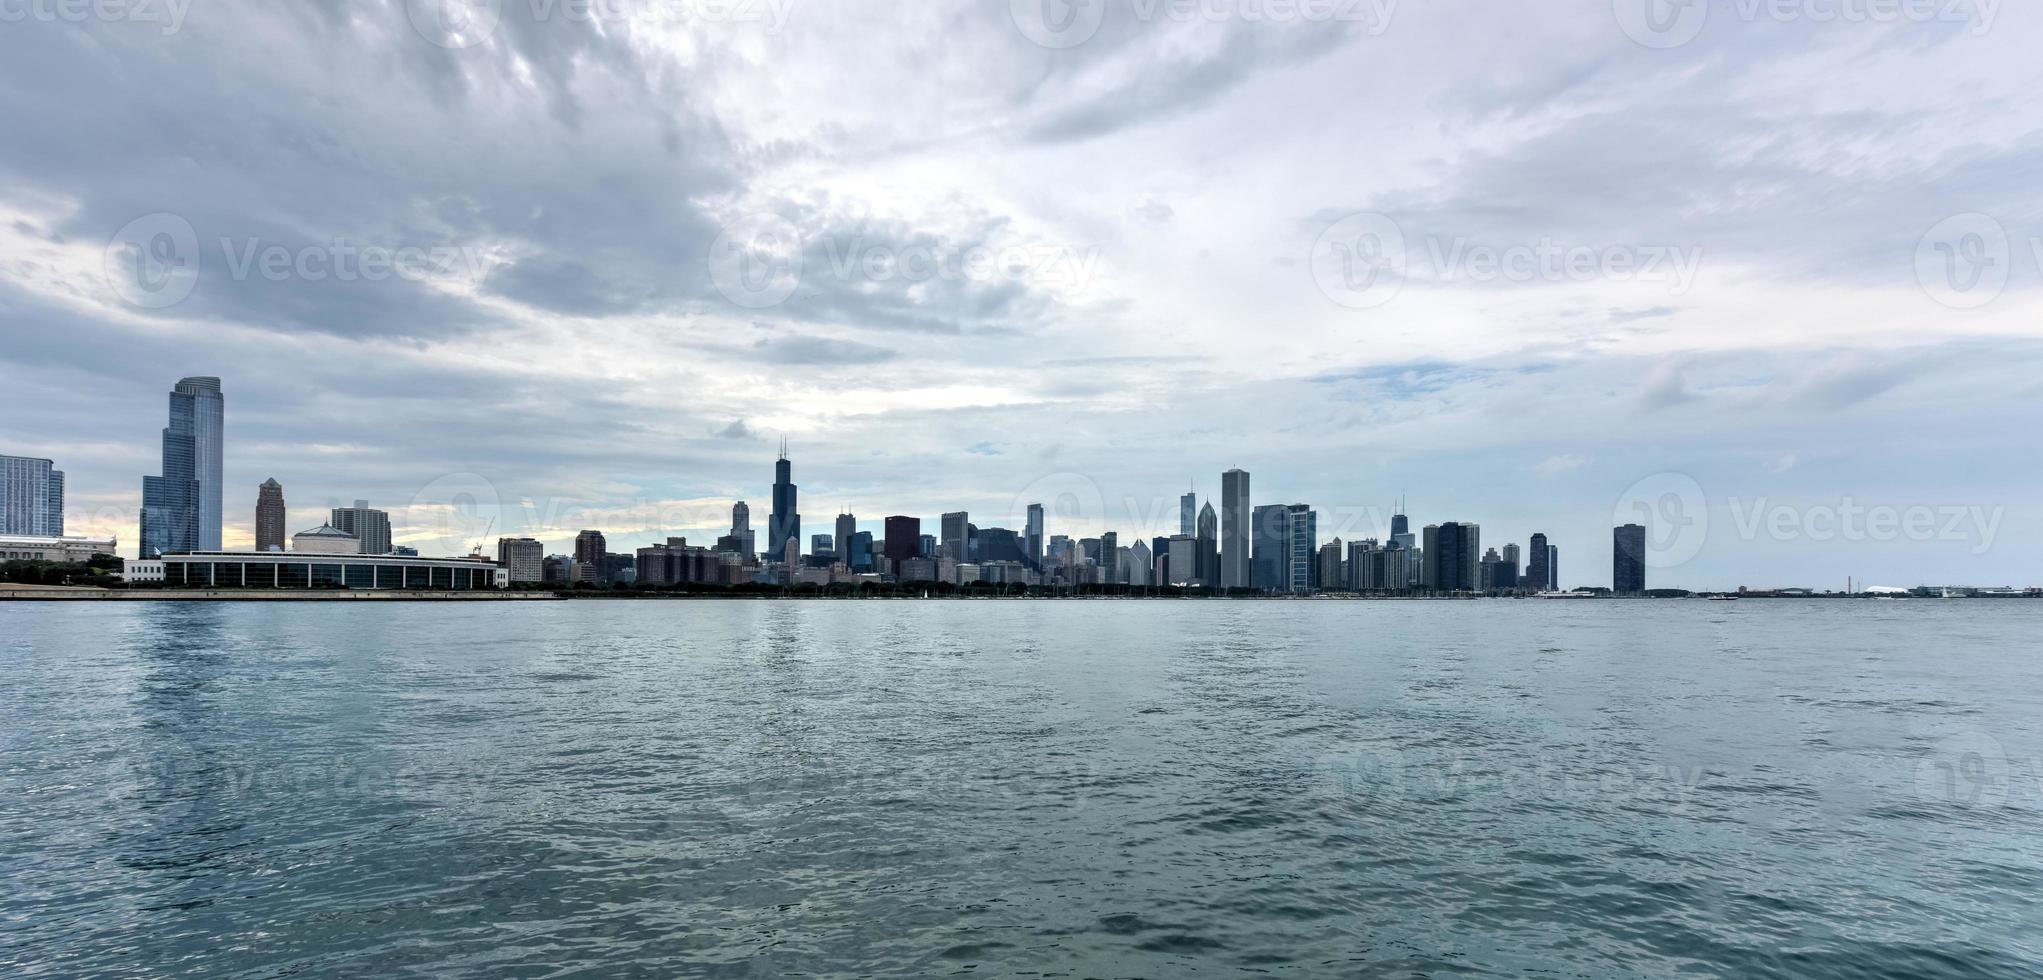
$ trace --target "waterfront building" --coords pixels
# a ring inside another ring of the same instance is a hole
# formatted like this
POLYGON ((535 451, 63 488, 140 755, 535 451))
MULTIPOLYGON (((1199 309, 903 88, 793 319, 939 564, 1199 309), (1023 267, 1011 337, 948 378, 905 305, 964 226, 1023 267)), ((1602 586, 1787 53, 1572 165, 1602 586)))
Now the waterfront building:
POLYGON ((1481 563, 1479 525, 1451 521, 1425 527, 1422 534, 1423 548, 1421 555, 1422 577, 1426 588, 1437 592, 1478 591, 1481 587, 1481 563))
POLYGON ((353 507, 332 509, 329 523, 335 528, 354 535, 361 541, 361 553, 374 555, 391 553, 392 549, 391 523, 385 511, 369 508, 366 500, 357 499, 353 507))
POLYGON ((255 513, 256 551, 283 551, 285 543, 287 512, 282 486, 273 477, 259 486, 255 513))
POLYGON ((1558 570, 1558 551, 1557 546, 1548 545, 1547 550, 1547 572, 1549 579, 1549 588, 1555 591, 1562 590, 1561 576, 1558 570))
POLYGON ((770 516, 767 550, 775 560, 783 560, 788 540, 794 540, 798 551, 801 525, 797 489, 791 478, 791 462, 787 457, 784 439, 780 456, 776 462, 772 512, 770 516))
POLYGON ((1379 547, 1376 539, 1361 539, 1348 543, 1346 562, 1346 588, 1352 591, 1366 591, 1377 588, 1374 567, 1374 556, 1379 547))
POLYGON ((362 555, 360 540, 355 536, 328 525, 323 525, 317 528, 299 532, 292 537, 292 552, 327 555, 362 555))
POLYGON ((1132 586, 1146 586, 1153 583, 1155 557, 1151 547, 1139 540, 1125 550, 1126 558, 1122 565, 1122 581, 1132 586))
POLYGON ((1267 591, 1284 591, 1289 589, 1290 508, 1283 505, 1266 505, 1252 508, 1253 526, 1251 576, 1250 586, 1267 591))
POLYGON ((574 573, 571 580, 576 583, 601 584, 607 579, 607 543, 603 533, 595 530, 584 530, 578 533, 574 547, 574 573))
POLYGON ((1216 588, 1220 586, 1221 566, 1218 548, 1219 536, 1218 518, 1209 501, 1203 506, 1196 519, 1195 536, 1197 543, 1195 577, 1202 586, 1216 588))
POLYGON ((919 543, 922 537, 919 518, 904 516, 892 516, 884 519, 884 556, 887 565, 879 570, 884 573, 900 576, 902 563, 919 557, 919 543))
POLYGON ((1613 529, 1613 593, 1620 595, 1636 595, 1646 591, 1646 527, 1638 524, 1626 524, 1613 529))
POLYGON ((1251 558, 1253 550, 1252 538, 1251 481, 1249 472, 1236 468, 1224 472, 1221 479, 1222 493, 1220 553, 1222 562, 1221 585, 1225 588, 1246 588, 1252 585, 1251 558))
POLYGON ((0 455, 0 534, 44 538, 61 538, 64 534, 65 475, 48 459, 0 455))
POLYGON ((1530 539, 1528 548, 1530 560, 1525 587, 1536 592, 1554 591, 1557 587, 1550 568, 1550 550, 1547 536, 1543 533, 1534 533, 1530 539))
POLYGON ((206 551, 170 554, 125 562, 124 578, 131 583, 162 585, 169 588, 234 589, 310 589, 476 591, 509 587, 508 576, 500 564, 483 559, 467 558, 445 559, 408 558, 386 555, 206 551))
POLYGON ((1286 527, 1288 537, 1286 579, 1286 590, 1295 593, 1307 593, 1317 588, 1316 535, 1316 513, 1306 504, 1293 504, 1287 508, 1286 527))
POLYGON ((545 566, 544 547, 541 541, 527 537, 515 538, 500 538, 498 549, 498 563, 505 568, 510 582, 518 584, 534 584, 545 582, 545 566))
POLYGON ((942 514, 940 522, 940 556, 950 558, 955 561, 963 561, 969 558, 969 514, 963 511, 942 514))
POLYGON ((1195 535, 1179 534, 1171 537, 1168 550, 1168 583, 1175 586, 1189 586, 1197 584, 1196 576, 1198 544, 1195 535))
POLYGON ((1099 539, 1095 559, 1101 570, 1101 583, 1106 584, 1114 584, 1121 581, 1119 574, 1118 539, 1118 532, 1104 532, 1099 539))
POLYGON ((1347 588, 1347 575, 1344 563, 1344 543, 1338 536, 1328 543, 1320 547, 1318 555, 1318 587, 1327 590, 1341 590, 1347 588))
POLYGON ((83 564, 98 555, 113 556, 117 550, 117 541, 113 538, 103 538, 0 534, 0 561, 35 561, 65 564, 83 564))
POLYGON ((1026 538, 1025 545, 1026 563, 1039 568, 1043 564, 1045 539, 1045 507, 1040 503, 1032 503, 1027 506, 1025 530, 1026 538))
POLYGON ((168 397, 168 424, 162 431, 161 476, 144 476, 139 549, 145 559, 172 552, 217 551, 221 548, 224 415, 224 395, 218 377, 189 377, 178 382, 168 397))

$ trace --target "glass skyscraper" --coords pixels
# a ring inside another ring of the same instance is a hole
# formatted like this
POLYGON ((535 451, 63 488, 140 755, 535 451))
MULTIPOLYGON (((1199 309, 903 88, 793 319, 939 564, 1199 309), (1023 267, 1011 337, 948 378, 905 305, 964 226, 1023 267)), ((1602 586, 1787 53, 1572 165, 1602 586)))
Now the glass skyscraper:
POLYGON ((170 552, 221 551, 224 412, 224 399, 220 379, 213 377, 189 377, 178 382, 169 395, 168 425, 162 432, 162 476, 144 476, 139 553, 144 558, 154 558, 170 552))
POLYGON ((54 468, 51 460, 0 455, 0 534, 40 537, 62 537, 64 529, 64 473, 54 468))

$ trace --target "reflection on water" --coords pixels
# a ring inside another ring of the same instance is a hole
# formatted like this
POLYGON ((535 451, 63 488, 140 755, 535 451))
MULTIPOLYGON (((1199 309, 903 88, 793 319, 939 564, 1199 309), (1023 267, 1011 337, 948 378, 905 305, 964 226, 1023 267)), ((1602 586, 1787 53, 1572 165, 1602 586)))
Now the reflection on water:
POLYGON ((522 605, 122 604, 1 606, 0 969, 9 975, 502 973, 912 975, 959 972, 1177 977, 1193 973, 1801 977, 2030 977, 2043 968, 2037 769, 2043 670, 2028 653, 2043 611, 2032 604, 1654 603, 703 602, 522 605))

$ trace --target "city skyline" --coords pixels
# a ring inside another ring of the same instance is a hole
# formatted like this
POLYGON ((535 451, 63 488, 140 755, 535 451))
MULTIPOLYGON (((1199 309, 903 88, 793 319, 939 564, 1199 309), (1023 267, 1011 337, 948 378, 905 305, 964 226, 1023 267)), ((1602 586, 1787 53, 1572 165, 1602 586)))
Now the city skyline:
POLYGON ((140 474, 154 474, 163 387, 181 374, 230 378, 229 539, 246 547, 249 490, 274 475, 307 515, 367 498, 403 530, 483 482, 553 547, 585 522, 638 542, 713 531, 631 514, 750 499, 763 537, 772 504, 755 462, 785 435, 802 455, 805 493, 865 513, 989 512, 1064 474, 1081 474, 1116 508, 1104 524, 1146 534, 1149 502, 1182 494, 1188 474, 1219 510, 1217 475, 1234 466, 1257 474, 1258 499, 1374 508, 1408 490, 1416 510, 1567 541, 1572 570, 1602 569, 1629 488, 1675 474, 1701 490, 1709 543, 1659 578, 1701 588, 1755 582, 2030 581, 2043 530, 2032 441, 2015 425, 2043 404, 2043 284, 2034 214, 2043 109, 2027 96, 2043 7, 1999 4, 1990 22, 1714 17, 1707 31, 1657 46, 1600 0, 1474 12, 1403 3, 1381 24, 1138 15, 1117 4, 1092 36, 1046 46, 1001 3, 927 16, 889 4, 802 5, 782 23, 591 24, 508 9, 485 41, 449 47, 391 3, 333 22, 261 4, 195 8, 177 33, 119 20, 25 21, 0 34, 0 58, 21 98, 0 108, 9 133, 0 303, 15 330, 0 354, 0 453, 54 459, 67 475, 71 532, 135 543, 140 474), (1928 510, 1928 532, 1838 526, 1855 509, 1928 510), (392 275, 363 276, 361 258, 416 258, 392 275), (70 104, 131 106, 130 117, 59 111, 70 104), (109 56, 154 85, 89 68, 109 56), (1328 99, 1366 81, 1368 100, 1328 99), (1851 65, 1858 85, 1821 84, 1851 65))

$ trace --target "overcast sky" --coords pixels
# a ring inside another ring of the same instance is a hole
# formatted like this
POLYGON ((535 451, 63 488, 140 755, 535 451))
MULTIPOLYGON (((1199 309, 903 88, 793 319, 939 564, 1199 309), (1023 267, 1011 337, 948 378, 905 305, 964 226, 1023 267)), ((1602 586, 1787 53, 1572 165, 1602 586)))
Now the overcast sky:
POLYGON ((1039 0, 945 3, 743 0, 229 2, 0 0, 0 452, 53 458, 69 475, 69 531, 134 538, 142 475, 156 472, 166 392, 183 375, 219 375, 227 392, 227 545, 250 544, 257 483, 280 480, 296 531, 357 497, 392 511, 399 538, 432 553, 464 549, 487 530, 538 535, 559 552, 586 526, 620 550, 673 534, 708 543, 744 498, 763 534, 778 443, 788 439, 808 533, 848 506, 873 531, 885 515, 968 510, 981 526, 1010 524, 1029 500, 1053 504, 1052 533, 1171 533, 1183 490, 1217 494, 1222 469, 1250 469, 1256 503, 1313 503, 1324 539, 1383 535, 1393 497, 1408 495, 1413 522, 1480 521, 1486 547, 1549 533, 1568 585, 1608 585, 1611 524, 1653 514, 1656 585, 2043 584, 2038 421, 2043 419, 2043 59, 2043 6, 1981 0, 1574 0, 1534 3, 1039 0))

